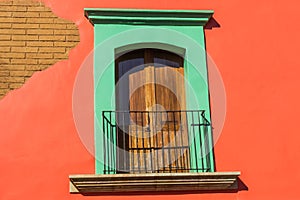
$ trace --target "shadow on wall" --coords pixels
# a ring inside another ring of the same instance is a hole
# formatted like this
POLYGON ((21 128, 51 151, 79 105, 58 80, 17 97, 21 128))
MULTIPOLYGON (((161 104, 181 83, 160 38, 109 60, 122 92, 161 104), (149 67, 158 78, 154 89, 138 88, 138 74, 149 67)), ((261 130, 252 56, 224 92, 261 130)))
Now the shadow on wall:
POLYGON ((210 17, 210 19, 204 28, 207 29, 220 28, 221 27, 219 23, 212 17, 211 19, 210 17))
MULTIPOLYGON (((125 192, 127 193, 119 192, 120 193, 116 192, 112 195, 117 196, 122 196, 126 195, 130 196, 145 195, 154 195, 152 196, 161 195, 174 195, 193 194, 200 194, 219 193, 236 193, 240 191, 248 191, 248 188, 244 182, 239 178, 237 179, 238 189, 231 190, 233 189, 228 190, 224 190, 216 191, 217 190, 209 191, 202 191, 196 192, 198 191, 177 191, 179 192, 173 191, 155 192, 125 192)), ((81 195, 88 196, 111 196, 112 194, 112 193, 89 193, 87 194, 83 194, 81 195)))

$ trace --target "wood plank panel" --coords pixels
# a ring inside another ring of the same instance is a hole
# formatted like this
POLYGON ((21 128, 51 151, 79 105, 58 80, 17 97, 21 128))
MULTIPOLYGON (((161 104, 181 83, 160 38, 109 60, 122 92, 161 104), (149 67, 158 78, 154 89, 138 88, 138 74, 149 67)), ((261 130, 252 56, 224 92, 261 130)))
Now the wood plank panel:
MULTIPOLYGON (((158 172, 188 172, 189 167, 188 131, 186 121, 186 116, 180 112, 165 112, 168 111, 178 111, 186 109, 184 81, 183 76, 183 67, 146 65, 143 70, 135 71, 129 75, 129 111, 146 111, 142 113, 136 112, 130 112, 130 123, 128 129, 128 134, 129 170, 135 173, 158 172), (142 82, 147 82, 142 86, 136 89, 136 84, 142 82)), ((147 63, 153 63, 154 55, 158 53, 148 49, 144 51, 144 58, 147 63)), ((175 56, 161 56, 161 60, 171 58, 173 61, 182 65, 182 59, 175 56)))

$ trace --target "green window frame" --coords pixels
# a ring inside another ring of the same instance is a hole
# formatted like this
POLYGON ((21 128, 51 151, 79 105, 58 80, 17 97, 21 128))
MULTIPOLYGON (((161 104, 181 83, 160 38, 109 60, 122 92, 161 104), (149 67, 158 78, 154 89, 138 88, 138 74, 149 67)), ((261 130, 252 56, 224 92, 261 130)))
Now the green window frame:
MULTIPOLYGON (((95 146, 96 174, 88 175, 70 175, 70 193, 124 192, 134 191, 197 190, 222 190, 237 189, 237 178, 241 172, 215 172, 213 148, 213 142, 211 126, 208 129, 208 142, 210 150, 208 156, 211 161, 209 167, 210 171, 205 173, 192 170, 188 173, 163 173, 135 174, 103 174, 105 155, 103 151, 104 140, 103 139, 103 120, 102 111, 115 111, 115 55, 127 51, 145 48, 151 48, 164 50, 183 55, 184 59, 184 76, 190 86, 185 88, 187 110, 205 110, 207 120, 211 123, 207 64, 205 48, 205 42, 204 27, 210 19, 214 12, 211 10, 149 10, 84 8, 85 15, 94 26, 94 124, 95 146)), ((197 153, 192 143, 190 149, 191 153, 197 153)), ((195 163, 201 161, 196 159, 190 161, 191 165, 195 165, 195 163)), ((116 138, 113 135, 110 139, 115 143, 116 138)), ((197 137, 197 143, 201 142, 197 137)))
MULTIPOLYGON (((209 20, 213 14, 213 10, 137 10, 115 9, 104 9, 86 8, 85 11, 86 16, 94 26, 94 76, 95 128, 96 174, 102 174, 104 170, 103 157, 103 152, 102 111, 111 110, 115 110, 115 104, 111 98, 115 90, 115 80, 114 67, 115 54, 127 50, 132 50, 140 48, 156 48, 178 53, 184 52, 184 75, 190 85, 186 92, 187 105, 187 109, 198 109, 205 110, 205 117, 211 122, 206 56, 205 51, 205 45, 204 26, 209 20)), ((214 170, 214 159, 212 143, 211 129, 209 126, 209 149, 211 149, 209 156, 211 161, 209 168, 212 173, 214 170)), ((201 160, 191 160, 191 165, 195 165, 196 161, 200 164, 201 160)), ((191 154, 195 152, 195 148, 192 144, 191 149, 191 154)), ((199 138, 196 142, 199 143, 199 138)))

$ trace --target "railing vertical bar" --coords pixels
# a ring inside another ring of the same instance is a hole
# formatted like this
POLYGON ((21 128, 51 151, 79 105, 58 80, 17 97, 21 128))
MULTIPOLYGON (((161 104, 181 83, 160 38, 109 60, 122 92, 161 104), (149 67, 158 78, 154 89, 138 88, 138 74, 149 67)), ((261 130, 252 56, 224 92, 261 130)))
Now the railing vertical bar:
POLYGON ((203 127, 203 122, 201 121, 200 114, 201 113, 197 112, 198 121, 199 127, 198 125, 199 137, 199 146, 200 154, 199 158, 201 159, 202 169, 201 171, 204 172, 205 168, 204 158, 205 156, 205 149, 204 149, 205 147, 203 145, 203 135, 201 127, 203 127))
MULTIPOLYGON (((154 124, 150 129, 148 136, 148 141, 150 142, 148 142, 150 149, 150 168, 152 173, 153 171, 153 164, 152 149, 152 144, 151 139, 152 141, 152 135, 156 133, 155 131, 154 133, 155 129, 155 122, 154 124)), ((153 115, 152 118, 154 119, 156 116, 155 114, 155 117, 153 115)))
POLYGON ((105 133, 106 135, 105 129, 105 125, 106 121, 105 114, 106 113, 102 112, 103 128, 102 126, 103 130, 103 141, 102 139, 103 145, 103 154, 104 152, 103 157, 104 162, 103 171, 104 169, 103 173, 106 174, 106 163, 107 165, 106 160, 106 146, 105 133))
POLYGON ((191 162, 190 147, 190 134, 188 129, 189 119, 188 112, 185 112, 186 118, 186 122, 184 123, 186 123, 185 127, 187 130, 186 129, 187 137, 188 147, 186 151, 187 151, 185 156, 186 158, 186 162, 187 162, 186 166, 187 168, 191 168, 191 162))
MULTIPOLYGON (((143 151, 144 163, 144 171, 147 172, 147 161, 146 154, 145 143, 144 139, 145 140, 144 134, 144 130, 142 128, 142 146, 143 150, 142 153, 143 151)), ((147 112, 147 116, 149 125, 150 127, 150 119, 149 112, 147 112)))
MULTIPOLYGON (((165 171, 165 156, 164 141, 164 131, 162 126, 161 128, 162 142, 162 157, 163 171, 165 171)), ((161 121, 163 121, 163 112, 161 112, 161 121)), ((159 167, 158 169, 160 170, 159 167)))
MULTIPOLYGON (((131 160, 131 166, 128 167, 129 173, 131 169, 134 168, 134 151, 132 150, 133 146, 133 138, 134 140, 133 136, 132 127, 130 127, 134 125, 131 125, 132 118, 130 117, 132 116, 130 111, 128 111, 129 117, 129 122, 130 128, 128 128, 129 132, 130 142, 131 143, 129 149, 130 147, 129 153, 131 160)), ((136 121, 135 126, 137 126, 137 122, 136 121)), ((135 114, 136 116, 136 113, 135 114)))
POLYGON ((121 134, 121 129, 123 128, 119 125, 121 125, 121 114, 119 113, 115 113, 115 123, 116 131, 115 129, 116 145, 114 146, 118 146, 121 148, 116 148, 115 153, 116 151, 116 173, 117 173, 122 170, 121 169, 122 162, 120 161, 121 157, 120 153, 121 153, 120 149, 122 148, 121 140, 120 136, 124 134, 121 134))
MULTIPOLYGON (((136 145, 138 149, 139 148, 139 144, 138 142, 139 136, 138 138, 138 133, 137 118, 138 120, 137 115, 139 113, 136 113, 136 121, 135 119, 136 125, 136 145)), ((140 152, 136 148, 136 151, 138 159, 137 158, 138 170, 140 174, 140 152)), ((142 130, 143 128, 143 112, 141 112, 142 120, 142 130)))
POLYGON ((126 168, 127 164, 128 166, 126 155, 126 140, 125 142, 126 138, 127 130, 125 128, 125 112, 122 112, 122 131, 123 135, 122 133, 123 137, 123 149, 121 148, 119 149, 123 151, 123 161, 125 161, 121 164, 123 164, 123 171, 126 171, 127 166, 126 168))
MULTIPOLYGON (((169 116, 168 115, 169 115, 169 111, 167 111, 167 119, 166 122, 167 120, 168 138, 168 146, 170 146, 171 141, 170 134, 169 120, 169 116)), ((169 147, 168 149, 168 158, 169 172, 173 171, 172 170, 172 166, 171 155, 171 151, 169 147)))
POLYGON ((184 147, 183 142, 183 138, 182 123, 182 111, 179 111, 179 128, 178 126, 180 133, 179 132, 180 136, 179 138, 180 140, 179 144, 180 142, 180 155, 178 159, 180 159, 180 164, 183 171, 185 166, 184 163, 184 157, 183 153, 184 155, 183 151, 184 153, 183 148, 184 148, 183 145, 184 147))
POLYGON ((209 149, 209 145, 208 126, 205 125, 204 127, 205 141, 206 156, 206 160, 207 164, 206 163, 207 167, 207 171, 210 171, 211 162, 210 159, 209 151, 211 151, 211 149, 209 149))
MULTIPOLYGON (((111 136, 111 140, 110 144, 112 155, 112 159, 111 166, 112 164, 112 168, 111 170, 113 174, 115 170, 115 157, 114 153, 115 155, 114 146, 114 135, 115 135, 113 130, 113 126, 111 126, 110 130, 111 136)), ((111 119, 109 120, 112 121, 111 119)), ((111 115, 109 116, 111 117, 111 115)))
POLYGON ((193 139, 194 146, 194 150, 195 160, 194 158, 196 165, 196 170, 198 173, 198 168, 197 153, 197 147, 196 140, 195 136, 196 138, 194 123, 195 125, 194 115, 194 111, 192 111, 192 121, 193 127, 192 125, 193 129, 193 136, 192 140, 193 139))
MULTIPOLYGON (((110 139, 109 126, 107 123, 106 130, 106 136, 107 136, 106 140, 107 146, 107 172, 109 175, 110 171, 110 155, 111 157, 110 152, 109 141, 110 139)), ((110 114, 109 112, 108 114, 110 114)), ((108 117, 109 119, 109 116, 108 117)))
MULTIPOLYGON (((159 150, 154 150, 154 151, 156 154, 156 158, 157 158, 156 162, 157 172, 159 172, 159 153, 158 155, 159 150)), ((155 144, 157 148, 158 146, 158 132, 162 130, 159 130, 155 129, 156 130, 155 133, 155 144)), ((158 123, 161 125, 161 121, 158 123)), ((161 126, 158 126, 160 129, 161 129, 161 126)), ((158 116, 159 115, 155 116, 158 117, 158 116)))
POLYGON ((108 150, 107 155, 108 155, 107 162, 108 166, 107 164, 107 171, 109 175, 110 173, 110 166, 111 168, 110 163, 111 158, 110 151, 110 147, 109 145, 110 143, 109 144, 110 136, 108 124, 106 128, 107 136, 107 140, 106 138, 107 144, 107 152, 108 150))
POLYGON ((176 166, 175 171, 178 172, 178 154, 177 150, 178 146, 177 144, 177 140, 176 136, 177 138, 176 129, 176 121, 175 112, 177 111, 172 112, 173 114, 173 120, 174 136, 174 140, 176 147, 174 150, 175 154, 175 164, 176 166))
POLYGON ((211 147, 209 146, 213 145, 210 143, 210 136, 212 136, 207 133, 209 133, 208 128, 209 124, 206 118, 205 117, 205 111, 202 111, 201 117, 202 116, 204 122, 203 123, 205 124, 204 129, 204 135, 205 141, 204 141, 206 156, 206 162, 207 170, 206 170, 207 172, 210 171, 211 162, 210 157, 210 152, 213 150, 209 148, 211 147))
POLYGON ((206 119, 205 114, 205 110, 203 110, 203 118, 204 118, 207 125, 206 129, 206 133, 208 140, 207 144, 209 149, 207 150, 209 151, 207 156, 209 160, 208 162, 209 166, 209 171, 212 172, 215 170, 214 167, 213 158, 214 160, 213 147, 213 133, 211 125, 211 123, 206 119))
POLYGON ((121 151, 120 150, 122 147, 121 140, 120 136, 124 134, 121 134, 121 128, 122 130, 121 123, 121 114, 119 113, 115 113, 115 121, 116 129, 115 127, 116 131, 115 129, 116 145, 114 146, 118 146, 121 148, 116 148, 116 166, 115 170, 116 168, 116 173, 118 173, 118 171, 121 171, 121 167, 122 163, 120 160, 122 156, 120 155, 121 151))

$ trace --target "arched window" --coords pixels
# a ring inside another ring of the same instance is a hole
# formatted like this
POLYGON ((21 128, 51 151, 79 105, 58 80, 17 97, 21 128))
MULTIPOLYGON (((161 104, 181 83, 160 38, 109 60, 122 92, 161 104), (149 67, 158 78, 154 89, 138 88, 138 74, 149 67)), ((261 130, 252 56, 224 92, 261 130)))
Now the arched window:
POLYGON ((185 87, 184 81, 183 58, 179 55, 168 51, 157 49, 138 49, 126 53, 117 58, 115 66, 116 74, 116 112, 117 122, 117 145, 120 149, 117 152, 117 173, 125 172, 130 173, 149 173, 172 172, 190 172, 189 157, 188 132, 186 124, 185 87))

